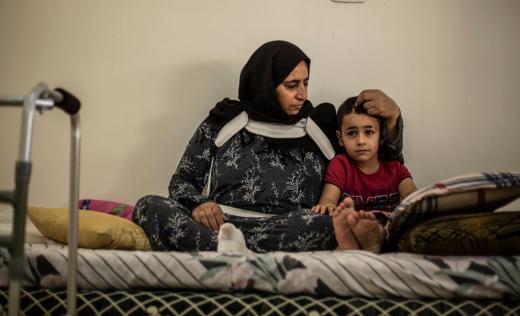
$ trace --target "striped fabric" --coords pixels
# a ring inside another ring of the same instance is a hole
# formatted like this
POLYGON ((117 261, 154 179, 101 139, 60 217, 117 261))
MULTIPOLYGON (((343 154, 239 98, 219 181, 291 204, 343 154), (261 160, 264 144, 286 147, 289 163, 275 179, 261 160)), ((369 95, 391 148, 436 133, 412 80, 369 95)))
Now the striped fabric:
POLYGON ((432 217, 444 215, 492 211, 511 202, 520 196, 520 173, 479 173, 460 176, 436 183, 434 185, 417 190, 405 199, 401 203, 395 210, 385 228, 389 245, 395 245, 407 230, 420 222, 432 217))
MULTIPOLYGON (((333 251, 293 253, 277 252, 247 256, 228 256, 213 252, 186 253, 182 252, 153 252, 80 249, 78 265, 78 287, 82 289, 99 289, 166 288, 229 291, 259 291, 275 293, 350 296, 373 298, 399 297, 404 298, 447 298, 520 299, 520 286, 518 279, 520 272, 520 256, 506 257, 432 257, 402 253, 376 255, 361 251, 333 251)), ((26 247, 29 285, 46 288, 65 288, 67 275, 67 248, 63 246, 34 244, 26 247)), ((6 280, 6 275, 0 275, 0 280, 6 280)), ((5 266, 0 266, 0 271, 5 272, 5 266)))

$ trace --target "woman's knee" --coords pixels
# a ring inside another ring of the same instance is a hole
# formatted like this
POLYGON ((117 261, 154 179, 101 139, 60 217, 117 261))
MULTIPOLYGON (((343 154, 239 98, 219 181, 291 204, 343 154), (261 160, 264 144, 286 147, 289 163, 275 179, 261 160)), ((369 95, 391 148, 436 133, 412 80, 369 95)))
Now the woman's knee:
POLYGON ((133 213, 132 220, 137 223, 141 225, 145 219, 145 218, 150 216, 154 209, 156 209, 161 206, 166 198, 160 196, 154 195, 148 195, 141 198, 136 202, 133 213))

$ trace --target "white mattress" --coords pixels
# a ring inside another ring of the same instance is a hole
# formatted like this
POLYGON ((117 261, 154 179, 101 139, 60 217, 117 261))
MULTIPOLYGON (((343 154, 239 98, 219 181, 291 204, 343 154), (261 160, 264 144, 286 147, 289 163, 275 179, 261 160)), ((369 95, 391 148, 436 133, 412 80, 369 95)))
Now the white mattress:
MULTIPOLYGON (((520 263, 520 256, 510 257, 439 257, 397 253, 377 255, 362 251, 330 251, 293 253, 277 252, 247 256, 225 255, 214 252, 187 253, 183 252, 152 252, 80 249, 78 263, 78 287, 84 289, 174 288, 231 291, 262 291, 287 294, 305 293, 319 295, 418 298, 422 297, 441 298, 455 298, 520 299, 520 283, 518 279, 520 263)), ((26 248, 28 285, 49 288, 66 288, 67 270, 67 246, 30 244, 26 248)), ((6 286, 7 279, 5 263, 8 259, 4 250, 0 259, 0 286, 6 286)))

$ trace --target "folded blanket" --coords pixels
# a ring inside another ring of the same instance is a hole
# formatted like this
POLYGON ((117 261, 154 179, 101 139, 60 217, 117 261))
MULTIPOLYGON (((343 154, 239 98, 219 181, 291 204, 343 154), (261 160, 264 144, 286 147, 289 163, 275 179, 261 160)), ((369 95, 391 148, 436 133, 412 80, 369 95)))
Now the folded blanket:
POLYGON ((79 202, 79 209, 86 210, 90 210, 97 211, 114 215, 128 219, 128 220, 132 220, 132 215, 134 206, 122 203, 111 201, 92 199, 80 199, 79 202))

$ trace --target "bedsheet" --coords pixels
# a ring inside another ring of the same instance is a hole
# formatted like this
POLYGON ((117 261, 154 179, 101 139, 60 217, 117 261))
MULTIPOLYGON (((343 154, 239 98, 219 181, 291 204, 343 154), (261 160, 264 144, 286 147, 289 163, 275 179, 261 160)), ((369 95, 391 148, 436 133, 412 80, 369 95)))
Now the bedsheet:
MULTIPOLYGON (((227 255, 215 252, 154 252, 80 249, 78 260, 78 288, 99 290, 143 288, 232 291, 246 292, 253 291, 287 294, 309 294, 319 296, 351 296, 371 298, 406 298, 505 299, 518 301, 520 297, 520 256, 469 257, 461 256, 446 257, 418 255, 406 253, 392 253, 377 255, 362 251, 329 251, 294 253, 276 252, 247 256, 227 255)), ((65 288, 67 277, 67 247, 62 245, 26 244, 26 286, 46 288, 65 288)), ((3 249, 0 253, 0 287, 7 287, 7 264, 10 257, 3 249)))

